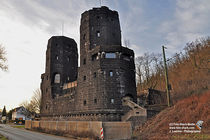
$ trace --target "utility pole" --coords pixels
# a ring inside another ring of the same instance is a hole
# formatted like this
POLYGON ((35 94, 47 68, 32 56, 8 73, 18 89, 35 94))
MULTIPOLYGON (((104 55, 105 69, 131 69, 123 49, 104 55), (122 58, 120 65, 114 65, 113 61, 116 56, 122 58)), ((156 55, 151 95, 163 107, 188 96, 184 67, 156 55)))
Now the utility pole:
POLYGON ((163 56, 164 63, 165 73, 165 81, 166 85, 167 99, 168 107, 170 107, 170 94, 169 87, 168 74, 167 66, 165 54, 165 48, 167 47, 162 46, 163 56))

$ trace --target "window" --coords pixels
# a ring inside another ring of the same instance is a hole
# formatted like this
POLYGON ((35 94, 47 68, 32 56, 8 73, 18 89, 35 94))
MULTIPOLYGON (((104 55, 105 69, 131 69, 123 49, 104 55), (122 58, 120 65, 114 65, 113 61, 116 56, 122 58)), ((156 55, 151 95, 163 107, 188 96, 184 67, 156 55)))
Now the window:
POLYGON ((86 62, 86 59, 83 59, 83 63, 85 66, 86 62))
POLYGON ((67 59, 68 63, 70 60, 70 58, 68 56, 67 59))
POLYGON ((97 104, 97 99, 94 99, 94 103, 97 104))
POLYGON ((100 37, 100 31, 97 31, 96 33, 97 37, 100 37))
POLYGON ((111 71, 113 70, 109 71, 109 76, 112 77, 113 77, 113 71, 111 71))
POLYGON ((106 53, 105 56, 105 58, 116 58, 116 54, 114 53, 106 53))
POLYGON ((60 74, 55 74, 54 79, 54 83, 60 83, 60 74))
POLYGON ((70 79, 68 75, 67 79, 69 82, 70 79))
POLYGON ((86 80, 86 76, 84 76, 83 78, 84 82, 86 80))
POLYGON ((83 35, 83 40, 87 39, 86 38, 86 34, 83 35))
POLYGON ((97 58, 97 54, 93 54, 95 55, 92 55, 92 61, 96 60, 97 58))
POLYGON ((55 56, 56 60, 60 59, 59 58, 58 55, 55 56))
POLYGON ((83 103, 84 107, 87 103, 86 100, 84 100, 83 103))
POLYGON ((94 72, 94 78, 98 77, 97 76, 96 72, 94 72))
POLYGON ((114 99, 112 97, 111 102, 111 104, 114 104, 114 99))

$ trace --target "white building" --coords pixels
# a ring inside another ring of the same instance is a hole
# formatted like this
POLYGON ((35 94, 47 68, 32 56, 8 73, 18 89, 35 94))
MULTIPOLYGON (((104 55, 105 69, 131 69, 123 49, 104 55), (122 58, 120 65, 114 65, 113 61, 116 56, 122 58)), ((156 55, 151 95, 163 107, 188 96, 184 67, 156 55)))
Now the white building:
POLYGON ((12 113, 12 120, 31 120, 31 113, 26 109, 22 106, 20 107, 15 108, 13 112, 12 113))

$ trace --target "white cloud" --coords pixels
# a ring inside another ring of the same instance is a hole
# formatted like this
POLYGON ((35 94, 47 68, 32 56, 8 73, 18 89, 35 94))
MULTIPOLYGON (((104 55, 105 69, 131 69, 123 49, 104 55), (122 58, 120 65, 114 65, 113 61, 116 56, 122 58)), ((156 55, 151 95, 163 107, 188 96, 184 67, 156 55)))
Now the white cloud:
POLYGON ((163 22, 161 28, 158 30, 163 34, 167 34, 165 35, 166 45, 171 49, 167 49, 173 53, 183 47, 184 47, 186 43, 193 41, 198 38, 203 37, 207 35, 209 35, 210 21, 210 1, 208 0, 201 0, 203 1, 197 0, 190 0, 192 1, 186 0, 177 0, 175 12, 173 17, 172 20, 168 21, 168 20, 163 22))
POLYGON ((132 44, 129 48, 133 50, 135 53, 135 57, 142 56, 145 52, 146 51, 145 48, 134 44, 132 44))
POLYGON ((63 21, 65 26, 64 31, 64 35, 73 38, 77 41, 79 49, 79 29, 80 17, 81 13, 88 9, 87 6, 92 5, 92 0, 91 2, 84 0, 79 1, 75 0, 64 0, 60 2, 53 0, 44 0, 46 1, 38 0, 34 1, 24 0, 18 0, 20 1, 12 0, 9 1, 5 0, 0 0, 0 44, 4 45, 6 49, 8 54, 9 72, 5 73, 0 71, 1 94, 0 103, 0 108, 3 108, 3 105, 6 105, 9 109, 15 107, 24 100, 29 99, 32 95, 34 90, 40 86, 40 75, 44 72, 45 66, 45 53, 47 46, 47 42, 50 37, 54 35, 61 35, 61 29, 62 23, 63 21))

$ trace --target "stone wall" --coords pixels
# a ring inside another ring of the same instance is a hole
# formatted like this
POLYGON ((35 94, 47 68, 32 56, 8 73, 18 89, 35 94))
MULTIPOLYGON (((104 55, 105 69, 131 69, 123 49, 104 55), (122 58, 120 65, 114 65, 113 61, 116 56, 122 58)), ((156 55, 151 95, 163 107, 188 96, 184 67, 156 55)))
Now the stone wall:
POLYGON ((91 121, 33 121, 27 120, 25 123, 25 128, 28 129, 35 129, 40 128, 46 130, 50 130, 54 131, 63 132, 67 133, 72 134, 72 132, 79 134, 88 133, 94 134, 96 136, 100 138, 100 133, 102 127, 103 129, 104 135, 104 139, 107 140, 112 140, 131 139, 132 132, 131 123, 129 122, 111 122, 91 121))
POLYGON ((41 75, 42 80, 41 87, 42 94, 41 105, 41 119, 49 118, 49 120, 68 120, 73 121, 77 120, 90 121, 121 121, 121 116, 127 113, 128 109, 122 106, 122 99, 126 96, 130 96, 135 103, 136 101, 136 87, 135 74, 134 53, 131 49, 121 46, 121 31, 120 27, 119 16, 117 12, 109 9, 108 7, 103 6, 99 8, 94 8, 82 14, 80 30, 80 66, 78 69, 78 55, 76 42, 70 38, 62 36, 54 36, 49 39, 46 54, 46 66, 45 73, 41 75), (68 83, 73 82, 78 84, 72 88, 67 88, 68 83))

